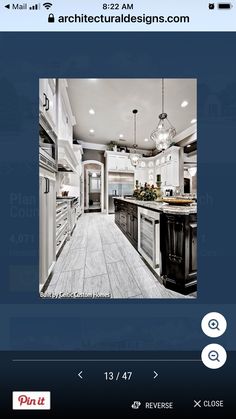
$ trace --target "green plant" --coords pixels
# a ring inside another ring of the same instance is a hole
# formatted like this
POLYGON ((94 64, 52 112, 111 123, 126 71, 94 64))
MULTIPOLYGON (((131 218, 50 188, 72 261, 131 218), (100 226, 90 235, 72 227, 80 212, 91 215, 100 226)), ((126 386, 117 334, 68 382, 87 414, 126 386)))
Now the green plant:
POLYGON ((158 191, 153 187, 155 186, 151 187, 145 185, 145 187, 137 188, 135 190, 133 194, 134 197, 139 200, 146 201, 153 201, 157 199, 158 197, 158 191))
POLYGON ((117 146, 119 144, 115 141, 112 141, 108 144, 107 149, 111 151, 112 151, 114 146, 117 146))

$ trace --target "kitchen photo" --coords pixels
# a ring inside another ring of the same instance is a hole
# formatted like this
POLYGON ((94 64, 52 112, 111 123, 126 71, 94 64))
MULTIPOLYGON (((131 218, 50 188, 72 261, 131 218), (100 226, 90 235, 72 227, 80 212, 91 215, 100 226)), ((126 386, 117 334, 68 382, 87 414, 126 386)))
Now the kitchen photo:
POLYGON ((197 80, 193 78, 91 79, 80 78, 66 79, 43 79, 39 79, 39 293, 42 298, 99 299, 197 299, 197 80))

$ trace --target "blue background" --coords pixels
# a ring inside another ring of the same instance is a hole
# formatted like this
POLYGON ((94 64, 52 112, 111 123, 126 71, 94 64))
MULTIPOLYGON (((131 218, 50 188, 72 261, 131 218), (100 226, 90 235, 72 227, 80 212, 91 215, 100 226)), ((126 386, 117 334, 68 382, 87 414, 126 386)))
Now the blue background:
POLYGON ((61 350, 201 350, 210 340, 203 335, 200 326, 201 318, 207 311, 219 311, 228 318, 228 332, 217 340, 228 349, 236 349, 235 326, 235 219, 236 108, 236 33, 39 33, 0 33, 0 116, 1 230, 1 313, 0 320, 1 336, 0 349, 61 350), (42 300, 38 294, 38 98, 38 81, 39 77, 78 78, 110 78, 189 77, 198 79, 198 212, 199 216, 198 237, 198 297, 197 301, 169 300, 108 301, 42 300))

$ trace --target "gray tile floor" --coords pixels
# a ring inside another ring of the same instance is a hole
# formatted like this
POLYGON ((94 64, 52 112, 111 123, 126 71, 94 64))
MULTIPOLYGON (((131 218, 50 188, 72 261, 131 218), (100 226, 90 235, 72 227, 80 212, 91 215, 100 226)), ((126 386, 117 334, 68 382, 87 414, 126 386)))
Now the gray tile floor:
POLYGON ((89 213, 81 216, 79 219, 71 239, 65 245, 56 263, 55 269, 50 283, 45 293, 47 296, 62 294, 67 297, 72 293, 76 293, 78 297, 111 298, 189 298, 168 289, 161 285, 145 264, 139 254, 115 224, 113 215, 107 215, 99 213, 89 213))

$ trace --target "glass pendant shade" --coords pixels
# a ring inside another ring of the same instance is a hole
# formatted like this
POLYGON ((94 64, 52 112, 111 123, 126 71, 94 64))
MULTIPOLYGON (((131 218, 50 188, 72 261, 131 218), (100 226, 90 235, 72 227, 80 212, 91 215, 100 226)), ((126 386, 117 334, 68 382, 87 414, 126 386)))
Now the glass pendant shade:
POLYGON ((131 164, 135 167, 137 167, 140 161, 141 157, 141 155, 137 152, 136 147, 133 146, 132 150, 131 150, 129 158, 130 158, 131 164))
POLYGON ((136 135, 136 116, 138 112, 136 109, 132 111, 134 116, 134 143, 132 148, 130 151, 130 156, 129 156, 132 166, 137 167, 139 163, 142 156, 137 152, 136 135))
POLYGON ((176 134, 176 131, 168 119, 167 115, 164 111, 164 79, 162 79, 162 112, 159 116, 159 121, 157 126, 155 130, 151 133, 150 137, 152 141, 154 141, 156 147, 158 151, 161 151, 167 149, 171 144, 176 134))
POLYGON ((159 122, 156 128, 151 134, 150 136, 151 140, 155 142, 156 147, 158 151, 161 151, 167 149, 171 144, 176 134, 176 132, 174 128, 169 122, 167 119, 168 118, 162 119, 162 115, 163 114, 159 115, 159 122))

